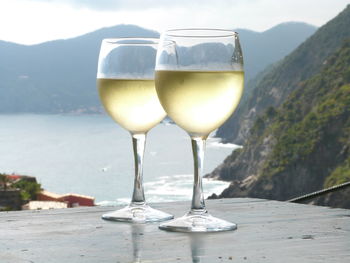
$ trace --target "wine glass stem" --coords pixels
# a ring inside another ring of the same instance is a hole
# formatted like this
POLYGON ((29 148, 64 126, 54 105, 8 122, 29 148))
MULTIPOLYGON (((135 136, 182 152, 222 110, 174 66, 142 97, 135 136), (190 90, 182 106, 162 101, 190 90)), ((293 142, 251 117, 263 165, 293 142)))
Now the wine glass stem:
POLYGON ((138 134, 132 134, 133 152, 134 154, 135 170, 134 187, 131 205, 144 205, 145 203, 145 199, 143 185, 143 160, 146 138, 146 134, 144 133, 140 133, 138 134))
POLYGON ((204 213, 206 212, 204 199, 202 185, 202 180, 203 166, 205 146, 206 140, 200 137, 191 137, 192 148, 194 161, 194 181, 192 201, 191 209, 191 213, 204 213))

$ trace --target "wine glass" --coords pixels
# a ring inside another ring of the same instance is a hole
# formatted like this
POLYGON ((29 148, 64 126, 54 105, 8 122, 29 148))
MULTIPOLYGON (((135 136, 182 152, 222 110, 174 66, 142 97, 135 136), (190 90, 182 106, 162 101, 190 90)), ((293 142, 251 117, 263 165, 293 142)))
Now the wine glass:
POLYGON ((237 225, 212 216, 206 211, 202 187, 202 174, 205 143, 209 134, 220 126, 229 118, 236 108, 242 95, 244 78, 243 65, 243 58, 239 41, 238 34, 230 30, 208 29, 176 29, 169 30, 162 34, 157 53, 156 64, 156 75, 155 79, 157 92, 160 102, 170 118, 190 135, 194 160, 194 183, 191 209, 185 216, 160 224, 160 229, 172 231, 189 232, 208 232, 232 230, 236 229, 237 225))
POLYGON ((147 132, 161 121, 166 115, 158 99, 155 88, 154 81, 154 72, 156 52, 158 43, 158 39, 146 38, 123 38, 119 39, 104 39, 102 42, 99 56, 97 76, 97 83, 99 95, 103 105, 108 114, 121 126, 131 133, 135 163, 135 169, 134 188, 131 203, 125 208, 102 215, 102 219, 117 221, 146 222, 152 222, 165 220, 173 218, 174 216, 152 208, 146 204, 143 186, 143 157, 145 146, 147 132))

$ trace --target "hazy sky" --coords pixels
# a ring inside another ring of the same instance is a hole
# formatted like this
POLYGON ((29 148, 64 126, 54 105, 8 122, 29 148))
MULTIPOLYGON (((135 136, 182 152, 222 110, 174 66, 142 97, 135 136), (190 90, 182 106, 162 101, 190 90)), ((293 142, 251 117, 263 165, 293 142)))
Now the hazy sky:
POLYGON ((162 31, 168 28, 203 27, 232 29, 237 28, 245 28, 257 31, 263 31, 279 23, 289 21, 301 21, 318 26, 322 25, 335 16, 349 4, 350 0, 0 0, 0 40, 3 40, 26 44, 33 44, 55 39, 68 38, 84 34, 100 28, 121 24, 135 24, 147 28, 162 31))

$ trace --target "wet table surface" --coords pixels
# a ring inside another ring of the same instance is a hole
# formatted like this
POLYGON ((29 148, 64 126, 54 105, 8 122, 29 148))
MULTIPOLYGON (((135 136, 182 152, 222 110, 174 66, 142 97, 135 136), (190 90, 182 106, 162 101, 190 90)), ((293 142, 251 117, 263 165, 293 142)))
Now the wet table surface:
MULTIPOLYGON (((350 210, 338 209, 249 198, 207 200, 207 207, 211 214, 238 224, 238 229, 234 231, 205 234, 191 234, 160 231, 157 223, 145 224, 135 224, 104 221, 100 219, 102 213, 116 209, 114 207, 97 207, 34 211, 0 212, 0 263, 33 262, 151 262, 169 263, 174 262, 280 262, 350 262, 350 210)), ((153 204, 153 207, 172 213, 177 217, 182 215, 188 210, 189 202, 153 204)))

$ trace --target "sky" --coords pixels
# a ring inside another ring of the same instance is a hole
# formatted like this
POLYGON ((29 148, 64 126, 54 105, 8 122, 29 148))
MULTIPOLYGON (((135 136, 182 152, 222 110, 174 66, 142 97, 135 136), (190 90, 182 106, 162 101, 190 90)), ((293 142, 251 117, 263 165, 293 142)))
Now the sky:
POLYGON ((305 22, 317 26, 321 26, 334 17, 346 7, 350 0, 0 0, 0 40, 29 45, 57 39, 66 39, 85 34, 101 28, 122 24, 133 24, 161 32, 167 29, 176 28, 202 27, 230 29, 243 28, 261 32, 283 22, 294 21, 305 22))

